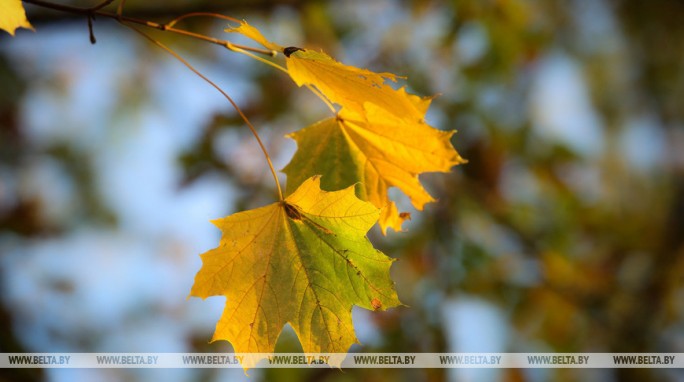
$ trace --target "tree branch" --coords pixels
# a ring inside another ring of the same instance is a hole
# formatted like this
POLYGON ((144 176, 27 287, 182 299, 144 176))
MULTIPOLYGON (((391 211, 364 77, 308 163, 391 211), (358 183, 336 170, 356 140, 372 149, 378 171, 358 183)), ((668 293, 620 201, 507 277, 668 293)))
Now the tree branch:
MULTIPOLYGON (((159 23, 151 21, 126 16, 101 10, 115 0, 106 0, 96 6, 89 8, 81 8, 39 0, 23 0, 24 3, 30 4, 45 8, 67 13, 86 16, 88 20, 91 42, 94 43, 95 39, 92 30, 92 20, 95 16, 99 16, 116 20, 121 23, 135 24, 159 30, 178 34, 205 41, 221 46, 230 50, 234 47, 244 50, 271 56, 275 56, 277 51, 263 49, 231 43, 231 42, 192 32, 187 30, 174 27, 175 23, 184 17, 177 18, 172 21, 172 25, 159 23)), ((235 21, 239 20, 218 14, 203 13, 202 16, 210 16, 235 21)))

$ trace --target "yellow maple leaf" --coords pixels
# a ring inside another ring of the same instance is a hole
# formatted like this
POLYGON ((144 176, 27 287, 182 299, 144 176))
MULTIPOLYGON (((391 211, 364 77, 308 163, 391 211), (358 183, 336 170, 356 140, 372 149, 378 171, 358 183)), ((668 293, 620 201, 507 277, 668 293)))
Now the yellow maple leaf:
POLYGON ((0 29, 4 30, 14 36, 16 28, 22 28, 33 29, 26 17, 25 11, 21 0, 0 0, 0 29))
POLYGON ((426 172, 447 172, 455 165, 465 162, 451 145, 450 138, 456 131, 441 131, 421 122, 411 122, 398 118, 372 103, 367 103, 364 116, 342 109, 338 116, 320 122, 289 135, 297 142, 298 149, 291 161, 283 170, 288 175, 288 190, 295 188, 313 174, 322 174, 324 189, 337 189, 358 183, 358 196, 383 209, 378 222, 385 233, 387 228, 399 231, 403 222, 409 215, 398 211, 396 205, 389 199, 388 192, 389 187, 397 187, 407 195, 416 209, 421 210, 425 204, 434 200, 421 185, 417 175, 426 172))
POLYGON ((384 83, 386 80, 395 81, 399 77, 390 73, 378 73, 337 62, 325 53, 312 50, 293 47, 285 48, 266 39, 259 30, 244 21, 239 26, 226 29, 227 32, 240 33, 269 49, 280 51, 285 54, 288 73, 298 86, 310 85, 315 87, 327 100, 349 110, 360 114, 364 113, 364 103, 369 102, 378 105, 397 117, 413 121, 422 121, 431 100, 407 93, 403 87, 397 90, 384 83))
POLYGON ((340 105, 346 110, 361 114, 365 112, 365 103, 370 102, 384 109, 395 117, 405 119, 411 122, 422 121, 430 101, 426 99, 407 93, 403 87, 397 90, 386 84, 386 80, 396 81, 397 76, 390 73, 378 73, 337 62, 325 53, 307 49, 291 48, 286 60, 288 73, 298 86, 309 85, 315 86, 330 102, 340 105))
MULTIPOLYGON (((352 187, 331 193, 320 190, 320 177, 311 177, 283 201, 253 210, 240 212, 214 222, 222 231, 220 246, 201 255, 203 264, 196 276, 190 295, 203 298, 218 295, 226 296, 226 305, 212 339, 230 341, 237 353, 272 353, 283 325, 290 322, 306 353, 344 353, 356 342, 351 313, 353 305, 376 310, 400 305, 389 274, 392 260, 374 248, 365 235, 378 218, 379 210, 372 205, 357 198, 352 187)), ((251 358, 243 367, 252 367, 259 358, 251 358)))

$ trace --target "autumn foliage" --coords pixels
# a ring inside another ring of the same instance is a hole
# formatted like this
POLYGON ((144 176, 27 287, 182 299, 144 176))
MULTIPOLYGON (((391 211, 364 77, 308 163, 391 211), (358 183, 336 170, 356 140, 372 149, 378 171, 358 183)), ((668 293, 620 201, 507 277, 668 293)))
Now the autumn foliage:
POLYGON ((289 135, 298 143, 298 150, 284 171, 288 177, 287 191, 291 194, 282 202, 257 210, 240 213, 216 222, 224 235, 220 246, 202 255, 204 265, 196 277, 193 296, 227 295, 227 305, 213 339, 228 339, 238 352, 271 352, 283 325, 290 322, 307 352, 345 352, 356 340, 351 319, 352 305, 378 310, 396 306, 400 303, 389 277, 390 260, 372 247, 364 235, 378 219, 384 233, 388 227, 400 232, 402 223, 410 214, 399 211, 388 195, 389 187, 397 187, 409 196, 415 209, 421 210, 425 204, 434 201, 419 182, 418 175, 425 172, 446 171, 464 161, 449 142, 454 132, 439 131, 425 123, 425 115, 431 101, 385 84, 386 80, 396 81, 397 76, 387 73, 380 74, 339 63, 324 53, 295 47, 284 48, 267 40, 257 29, 244 22, 238 27, 227 30, 243 34, 269 49, 280 49, 286 57, 287 72, 297 85, 309 87, 331 106, 336 115, 289 135))
MULTIPOLYGON (((203 263, 189 295, 198 297, 227 296, 225 310, 217 325, 213 340, 227 340, 240 353, 272 353, 283 326, 288 323, 294 328, 306 352, 335 353, 346 352, 356 340, 351 314, 354 305, 371 310, 382 310, 401 305, 389 273, 392 260, 374 248, 365 234, 377 221, 385 235, 389 227, 398 232, 410 214, 399 210, 387 192, 394 186, 408 196, 417 211, 434 200, 419 182, 419 175, 426 172, 448 172, 453 166, 464 162, 450 142, 455 131, 441 131, 428 125, 424 118, 432 100, 408 93, 404 87, 396 89, 388 83, 400 79, 392 73, 378 73, 339 63, 323 52, 297 47, 284 47, 268 40, 255 27, 243 22, 226 30, 246 36, 276 55, 283 53, 285 67, 274 60, 259 59, 286 72, 298 86, 307 87, 329 106, 333 115, 289 135, 298 145, 297 153, 283 170, 287 176, 287 189, 279 201, 267 206, 237 213, 213 222, 223 232, 219 246, 201 255, 203 263)), ((17 27, 30 28, 19 0, 0 2, 4 15, 0 27, 12 34, 17 27)))
POLYGON ((21 28, 33 29, 27 18, 21 0, 2 0, 0 3, 0 25, 0 29, 4 30, 14 36, 16 29, 21 28))
POLYGON ((283 201, 253 210, 241 212, 213 222, 223 233, 220 246, 202 254, 203 266, 197 275, 190 295, 204 298, 216 295, 225 295, 227 300, 225 309, 212 340, 229 340, 238 353, 272 353, 281 330, 289 322, 297 333, 305 352, 326 353, 346 352, 355 341, 351 312, 352 306, 357 305, 371 310, 379 304, 383 308, 398 306, 399 301, 389 276, 389 270, 392 260, 374 248, 364 235, 378 219, 379 210, 372 205, 355 197, 353 187, 329 193, 320 189, 320 178, 314 177, 309 179, 283 201))

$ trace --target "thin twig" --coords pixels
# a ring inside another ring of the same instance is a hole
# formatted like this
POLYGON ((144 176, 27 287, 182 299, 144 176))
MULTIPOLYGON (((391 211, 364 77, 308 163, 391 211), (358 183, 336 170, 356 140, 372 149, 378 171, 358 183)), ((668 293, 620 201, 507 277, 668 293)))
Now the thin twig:
POLYGON ((115 1, 116 0, 104 0, 103 2, 93 7, 89 8, 88 9, 94 12, 95 11, 97 11, 109 5, 115 1))
POLYGON ((93 22, 94 16, 92 15, 88 15, 87 18, 88 28, 89 32, 89 36, 91 44, 96 44, 96 40, 93 29, 93 22))
POLYGON ((122 7, 123 1, 120 3, 116 13, 109 12, 98 9, 99 5, 93 8, 81 8, 60 4, 47 2, 42 0, 23 0, 23 2, 46 8, 64 12, 83 15, 87 17, 96 15, 117 20, 123 23, 129 23, 136 24, 160 30, 178 34, 205 41, 230 49, 231 46, 261 54, 272 56, 274 55, 274 51, 236 44, 223 40, 196 33, 151 21, 124 16, 122 14, 122 7))

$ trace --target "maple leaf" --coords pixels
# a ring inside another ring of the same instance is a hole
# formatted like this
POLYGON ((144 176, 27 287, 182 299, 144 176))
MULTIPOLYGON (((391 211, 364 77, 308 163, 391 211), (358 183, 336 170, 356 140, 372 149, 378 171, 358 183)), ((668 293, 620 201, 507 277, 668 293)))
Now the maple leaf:
POLYGON ((16 28, 22 28, 33 29, 26 17, 24 8, 22 4, 21 0, 0 0, 0 29, 4 30, 14 36, 16 28))
POLYGON ((266 39, 259 30, 244 21, 237 27, 228 27, 226 32, 240 33, 269 49, 281 51, 285 54, 288 74, 298 86, 309 85, 315 86, 326 99, 343 107, 360 114, 364 113, 364 103, 372 102, 398 117, 414 121, 422 121, 431 100, 407 93, 403 87, 397 90, 385 84, 386 80, 395 81, 399 77, 390 73, 378 73, 337 62, 325 53, 312 50, 293 47, 285 48, 266 39))
MULTIPOLYGON (((379 210, 372 205, 357 198, 352 187, 333 192, 320 190, 320 177, 312 177, 303 182, 300 187, 283 201, 253 210, 241 212, 213 221, 223 234, 219 246, 201 255, 203 264, 196 276, 190 295, 203 298, 218 295, 226 296, 226 306, 216 328, 212 341, 225 340, 230 341, 237 353, 268 353, 273 351, 279 334, 286 323, 290 323, 300 340, 305 352, 335 353, 348 351, 349 347, 356 342, 351 313, 353 305, 376 310, 400 305, 389 274, 392 260, 374 248, 365 235, 378 218, 379 210)), ((242 363, 246 369, 254 365, 242 363)))
POLYGON ((433 199, 419 182, 418 175, 424 172, 449 172, 452 166, 465 162, 451 145, 450 138, 456 131, 439 131, 424 123, 410 122, 396 117, 372 103, 367 103, 364 117, 342 109, 338 116, 320 122, 289 135, 297 142, 298 148, 290 163, 283 170, 288 176, 288 188, 296 187, 312 174, 323 174, 323 189, 337 189, 359 183, 358 196, 379 208, 383 208, 379 223, 385 234, 387 227, 400 231, 402 222, 410 216, 405 213, 399 213, 395 204, 388 198, 388 188, 397 187, 409 196, 414 207, 419 210, 433 199))
POLYGON ((431 100, 407 93, 403 87, 397 90, 385 84, 385 80, 396 81, 397 76, 390 73, 378 73, 339 63, 326 54, 312 50, 296 48, 287 48, 286 55, 287 70, 290 76, 298 86, 313 85, 330 101, 358 114, 364 114, 367 101, 376 105, 396 117, 413 122, 422 121, 431 100))

